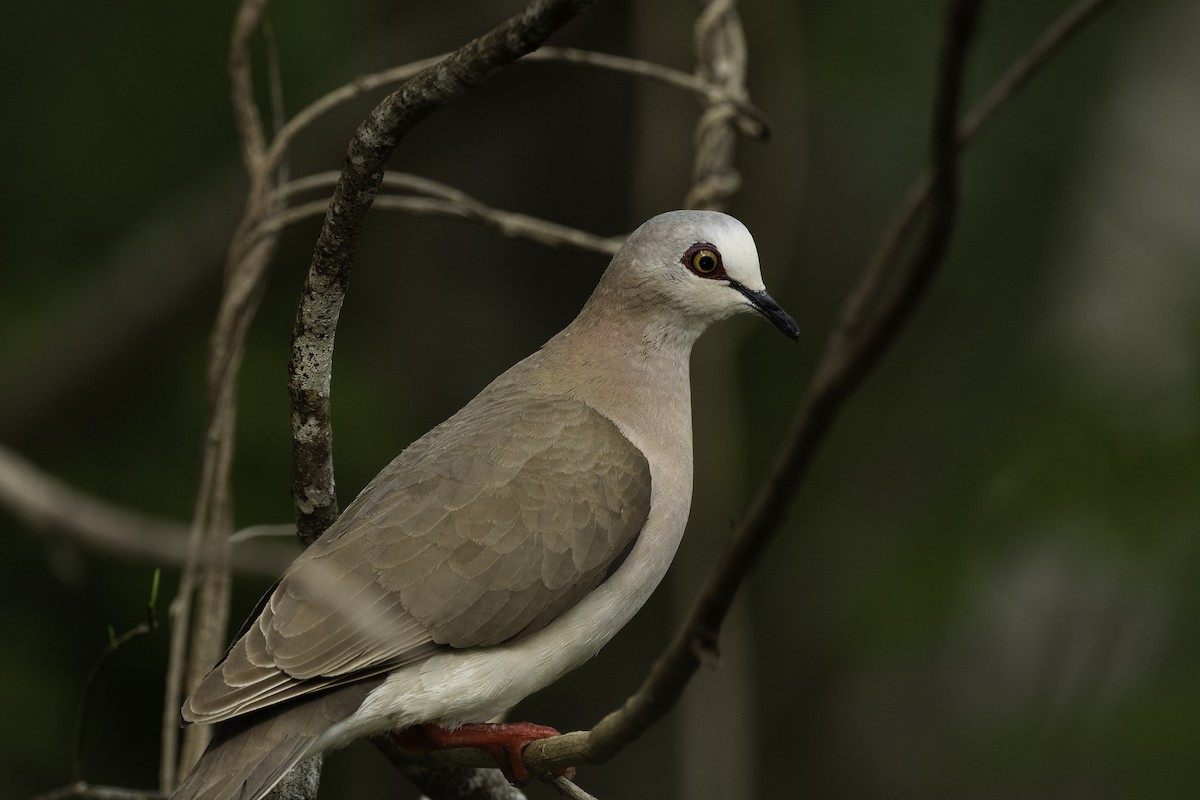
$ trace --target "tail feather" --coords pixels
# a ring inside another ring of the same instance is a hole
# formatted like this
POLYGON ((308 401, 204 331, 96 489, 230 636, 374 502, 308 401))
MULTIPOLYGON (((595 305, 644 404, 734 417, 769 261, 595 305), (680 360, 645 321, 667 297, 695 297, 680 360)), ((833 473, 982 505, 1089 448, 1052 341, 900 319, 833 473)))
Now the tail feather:
POLYGON ((287 772, 307 755, 310 747, 329 727, 354 713, 370 691, 380 683, 381 678, 342 686, 295 702, 238 717, 220 724, 215 737, 190 773, 173 794, 171 800, 258 800, 267 794, 287 772))

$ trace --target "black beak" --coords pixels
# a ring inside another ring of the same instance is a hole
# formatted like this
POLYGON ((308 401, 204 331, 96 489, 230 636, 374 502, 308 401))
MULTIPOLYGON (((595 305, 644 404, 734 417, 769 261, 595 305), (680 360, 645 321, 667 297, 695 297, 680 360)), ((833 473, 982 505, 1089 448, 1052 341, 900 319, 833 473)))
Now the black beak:
POLYGON ((765 291, 752 291, 739 283, 731 280, 730 286, 746 297, 752 306, 789 338, 798 341, 799 337, 799 327, 793 318, 785 312, 771 296, 765 291))

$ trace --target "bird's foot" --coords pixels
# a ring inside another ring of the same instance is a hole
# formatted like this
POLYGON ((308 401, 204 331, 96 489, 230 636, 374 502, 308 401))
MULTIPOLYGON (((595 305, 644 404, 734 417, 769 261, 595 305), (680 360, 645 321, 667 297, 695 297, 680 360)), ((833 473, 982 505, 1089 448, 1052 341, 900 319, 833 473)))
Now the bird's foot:
MULTIPOLYGON (((482 749, 490 754, 510 784, 521 786, 528 782, 532 776, 523 761, 522 751, 531 741, 561 735, 555 728, 531 723, 470 723, 454 728, 447 728, 434 724, 423 724, 392 732, 391 737, 396 744, 406 750, 425 753, 437 750, 470 747, 482 749)), ((556 773, 571 779, 574 775, 574 767, 556 773)))

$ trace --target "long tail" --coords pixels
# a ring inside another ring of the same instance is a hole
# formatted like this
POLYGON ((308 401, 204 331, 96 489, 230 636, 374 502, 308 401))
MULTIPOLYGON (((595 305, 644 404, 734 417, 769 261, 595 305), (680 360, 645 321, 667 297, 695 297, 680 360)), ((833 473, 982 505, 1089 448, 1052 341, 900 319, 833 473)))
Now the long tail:
POLYGON ((369 681, 339 687, 299 701, 252 713, 221 723, 213 740, 191 772, 173 794, 171 800, 258 800, 268 793, 306 754, 315 741, 332 725, 353 714, 378 681, 369 681))

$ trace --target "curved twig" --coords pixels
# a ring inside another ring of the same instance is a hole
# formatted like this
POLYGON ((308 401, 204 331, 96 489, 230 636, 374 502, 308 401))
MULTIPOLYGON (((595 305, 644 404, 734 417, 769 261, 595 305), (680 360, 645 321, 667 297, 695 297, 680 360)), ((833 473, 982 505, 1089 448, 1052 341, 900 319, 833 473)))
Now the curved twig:
MULTIPOLYGON (((765 139, 769 134, 769 123, 764 113, 745 98, 731 96, 721 87, 707 82, 693 74, 643 60, 575 48, 542 47, 521 57, 520 61, 552 61, 599 68, 644 78, 693 93, 711 104, 728 103, 736 107, 738 131, 753 139, 765 139)), ((306 128, 326 113, 367 93, 404 82, 435 65, 447 56, 442 54, 373 73, 363 75, 327 93, 311 103, 282 125, 266 150, 264 157, 268 169, 280 161, 293 140, 306 128)))
POLYGON ((332 465, 332 445, 329 421, 329 384, 334 336, 346 285, 366 216, 380 189, 386 164, 398 142, 411 128, 444 104, 490 77, 496 70, 540 46, 554 32, 595 0, 538 0, 521 13, 413 77, 379 104, 357 130, 350 144, 345 166, 331 200, 303 290, 294 336, 289 385, 293 415, 293 491, 300 537, 310 543, 338 516, 332 465))
POLYGON ((178 709, 187 686, 203 677, 224 648, 231 593, 230 536, 233 531, 233 512, 230 479, 235 444, 236 388, 245 343, 277 242, 276 237, 260 237, 246 245, 247 234, 255 229, 260 218, 270 212, 269 195, 272 170, 263 168, 265 141, 262 121, 254 97, 248 45, 265 11, 268 0, 242 0, 234 21, 228 65, 235 122, 250 183, 244 214, 227 253, 225 281, 209 345, 207 382, 209 406, 193 520, 189 536, 189 549, 176 598, 171 605, 172 628, 163 712, 160 786, 165 792, 173 788, 178 769, 189 767, 199 757, 212 734, 210 726, 190 726, 179 743, 178 709))
MULTIPOLYGON (((382 188, 414 191, 427 196, 395 195, 380 195, 375 202, 376 208, 475 221, 493 229, 507 237, 524 239, 550 247, 568 247, 613 256, 623 240, 621 237, 604 237, 532 216, 493 208, 450 186, 415 175, 388 172, 383 177, 382 188)), ((301 204, 275 214, 264 221, 259 229, 260 235, 275 232, 300 221, 322 215, 327 211, 328 203, 325 199, 301 204)), ((281 198, 288 198, 303 192, 330 187, 336 183, 339 173, 327 172, 304 177, 281 186, 277 191, 281 198)))

